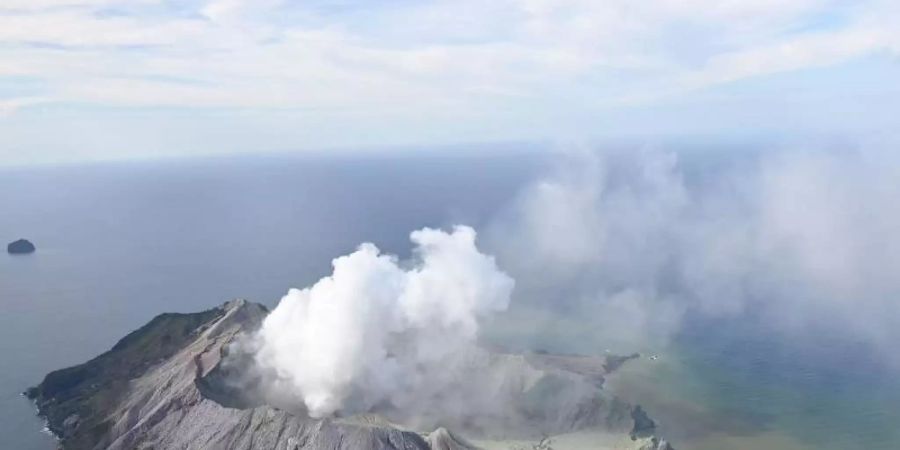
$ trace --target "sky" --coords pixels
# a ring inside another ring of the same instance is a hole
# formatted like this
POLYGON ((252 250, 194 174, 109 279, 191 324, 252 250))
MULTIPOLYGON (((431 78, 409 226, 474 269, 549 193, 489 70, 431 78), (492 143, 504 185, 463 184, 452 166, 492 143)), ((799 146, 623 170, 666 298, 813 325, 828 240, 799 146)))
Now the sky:
POLYGON ((775 133, 843 134, 869 136, 891 133, 900 123, 900 4, 890 0, 652 0, 455 0, 451 1, 313 0, 0 0, 0 165, 328 149, 413 148, 462 143, 669 135, 744 135, 775 133))

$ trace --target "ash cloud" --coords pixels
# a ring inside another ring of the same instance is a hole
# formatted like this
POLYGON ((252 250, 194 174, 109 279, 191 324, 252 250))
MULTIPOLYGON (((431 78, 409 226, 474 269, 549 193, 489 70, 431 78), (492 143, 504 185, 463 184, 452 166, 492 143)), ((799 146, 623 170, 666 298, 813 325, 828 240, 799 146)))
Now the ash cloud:
POLYGON ((900 207, 900 158, 883 151, 786 149, 728 156, 690 154, 648 148, 616 151, 570 150, 563 153, 554 172, 529 187, 487 230, 486 248, 495 253, 501 266, 519 281, 507 332, 517 333, 516 323, 534 322, 540 332, 518 338, 541 345, 597 351, 604 344, 622 349, 663 346, 681 330, 686 317, 727 318, 756 317, 781 334, 810 337, 822 332, 861 342, 892 356, 891 343, 900 342, 900 207))

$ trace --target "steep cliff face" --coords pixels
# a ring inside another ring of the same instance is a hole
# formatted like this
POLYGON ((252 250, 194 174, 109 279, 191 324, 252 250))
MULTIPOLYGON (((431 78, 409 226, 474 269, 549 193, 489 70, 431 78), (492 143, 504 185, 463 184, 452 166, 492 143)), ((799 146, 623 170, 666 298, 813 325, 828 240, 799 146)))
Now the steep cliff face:
MULTIPOLYGON (((27 391, 64 449, 195 449, 199 448, 258 449, 419 449, 466 450, 474 447, 458 434, 488 432, 468 423, 449 423, 453 432, 441 426, 431 433, 423 432, 418 423, 415 431, 391 422, 404 414, 373 414, 312 420, 288 398, 280 402, 261 401, 252 377, 241 376, 240 358, 225 358, 234 339, 257 328, 268 312, 263 306, 238 299, 208 311, 192 314, 163 314, 121 340, 109 351, 88 362, 48 374, 41 384, 27 391)), ((485 428, 508 426, 505 432, 532 426, 541 433, 572 431, 590 426, 633 434, 635 448, 651 448, 652 423, 641 410, 605 394, 600 387, 604 373, 602 358, 486 354, 490 365, 503 364, 537 377, 521 395, 522 423, 505 423, 497 416, 497 423, 479 424, 485 428), (570 385, 581 389, 590 385, 597 391, 585 402, 551 404, 558 392, 571 392, 570 385), (549 403, 551 414, 543 408, 549 403)))

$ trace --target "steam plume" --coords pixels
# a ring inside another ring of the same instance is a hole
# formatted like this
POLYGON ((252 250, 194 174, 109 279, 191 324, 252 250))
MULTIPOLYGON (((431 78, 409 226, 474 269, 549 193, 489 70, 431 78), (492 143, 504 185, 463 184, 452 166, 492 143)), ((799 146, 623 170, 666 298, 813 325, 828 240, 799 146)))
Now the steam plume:
MULTIPOLYGON (((428 229, 411 233, 415 258, 404 263, 366 243, 353 253, 334 260, 334 273, 308 288, 290 291, 266 320, 256 339, 258 366, 275 376, 277 390, 299 396, 312 416, 371 411, 402 411, 406 419, 467 420, 477 413, 477 423, 505 420, 518 413, 512 400, 529 382, 529 370, 486 361, 491 357, 475 348, 476 338, 486 330, 518 346, 597 354, 604 347, 628 352, 667 344, 681 329, 685 317, 763 319, 772 329, 801 338, 828 334, 866 342, 900 366, 890 346, 900 340, 900 277, 900 213, 895 204, 900 195, 900 158, 887 153, 860 151, 781 151, 710 159, 667 151, 643 150, 620 152, 579 151, 562 156, 558 169, 530 186, 489 225, 483 245, 517 281, 515 302, 510 302, 513 280, 475 246, 475 230, 459 226, 450 233, 428 229), (484 320, 498 315, 488 328, 484 320)), ((527 425, 529 414, 522 414, 511 422, 527 425)))
POLYGON ((524 337, 538 341, 555 340, 569 352, 576 347, 590 352, 615 342, 625 349, 664 345, 679 331, 685 317, 734 318, 755 317, 772 330, 800 339, 824 335, 866 343, 900 366, 893 347, 900 339, 900 277, 900 208, 900 159, 890 152, 859 149, 782 149, 741 154, 687 154, 656 149, 631 149, 627 151, 571 151, 562 156, 555 171, 527 188, 488 231, 486 244, 502 266, 519 281, 512 313, 535 328, 566 336, 524 337))
POLYGON ((507 309, 514 281, 497 268, 493 258, 479 252, 475 245, 476 233, 471 227, 458 226, 450 233, 426 228, 410 234, 415 247, 413 260, 406 266, 393 256, 381 254, 373 244, 363 244, 353 253, 333 260, 333 274, 302 290, 292 289, 265 320, 258 336, 260 348, 256 358, 259 365, 274 372, 279 381, 300 395, 311 416, 320 417, 337 412, 363 412, 377 408, 403 408, 413 406, 426 392, 440 391, 441 380, 452 380, 453 362, 468 350, 478 335, 480 322, 493 313, 507 309))

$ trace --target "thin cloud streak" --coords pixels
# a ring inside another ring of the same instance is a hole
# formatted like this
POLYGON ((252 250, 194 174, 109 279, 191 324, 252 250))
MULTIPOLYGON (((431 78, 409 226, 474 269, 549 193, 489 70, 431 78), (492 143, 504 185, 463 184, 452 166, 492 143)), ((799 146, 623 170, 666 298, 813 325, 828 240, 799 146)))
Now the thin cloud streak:
POLYGON ((585 2, 507 1, 502 8, 482 6, 480 2, 434 2, 414 8, 382 4, 368 9, 373 21, 393 28, 381 31, 362 26, 351 12, 326 15, 314 7, 307 10, 281 1, 253 2, 219 0, 176 14, 150 1, 137 8, 113 1, 57 1, 11 3, 0 17, 0 53, 11 57, 0 68, 3 75, 24 74, 49 80, 48 97, 56 101, 124 105, 247 107, 324 106, 340 98, 344 107, 363 107, 396 98, 412 102, 411 109, 458 102, 459 96, 486 97, 533 96, 540 87, 550 96, 558 86, 575 85, 589 97, 596 88, 580 80, 612 70, 630 70, 647 81, 619 92, 618 99, 640 97, 650 101, 673 92, 689 91, 760 75, 832 64, 880 51, 895 51, 896 32, 889 19, 873 20, 875 13, 858 18, 847 12, 850 23, 836 30, 790 33, 789 28, 829 9, 827 2, 801 0, 765 6, 755 2, 659 2, 653 5, 636 5, 632 2, 585 2), (110 79, 160 75, 208 80, 209 86, 188 87, 142 81, 120 81, 127 87, 111 94, 75 86, 105 84, 110 79), (470 34, 483 37, 479 42, 457 42, 460 31, 438 25, 459 15, 480 19, 466 22, 470 34), (686 50, 666 48, 680 26, 698 32, 698 42, 685 42, 686 50), (88 58, 83 64, 71 64, 65 53, 88 58), (701 38, 720 42, 719 48, 703 48, 701 38), (257 86, 244 91, 234 89, 240 83, 257 86), (498 26, 505 31, 491 33, 485 29, 498 26), (391 35, 403 36, 405 43, 392 40, 391 35), (276 20, 280 13, 296 20, 276 20), (21 63, 10 56, 26 54, 21 63), (419 43, 417 35, 428 37, 419 43))
MULTIPOLYGON (((434 1, 413 4, 384 2, 310 2, 219 0, 187 4, 156 1, 86 0, 14 1, 0 7, 0 99, 4 110, 0 132, 17 138, 0 147, 0 163, 68 160, 70 154, 93 155, 93 159, 168 153, 175 150, 150 147, 160 132, 222 152, 272 150, 273 144, 257 145, 254 136, 283 135, 277 149, 448 143, 502 140, 588 139, 617 133, 718 132, 745 128, 750 117, 753 133, 779 127, 785 120, 755 121, 780 115, 766 97, 811 100, 791 112, 802 129, 856 132, 888 121, 843 120, 841 114, 820 114, 845 105, 854 81, 841 78, 841 67, 851 65, 886 79, 900 47, 900 9, 888 2, 871 0, 850 4, 825 0, 757 1, 661 0, 649 3, 570 0, 434 1), (147 122, 129 124, 135 143, 94 148, 97 137, 81 142, 26 138, 51 130, 65 130, 63 110, 81 110, 91 123, 117 125, 124 111, 146 111, 147 122), (210 118, 188 118, 194 125, 174 128, 165 110, 237 115, 251 111, 260 115, 238 147, 209 130, 210 118), (795 96, 783 96, 774 78, 817 69, 820 84, 797 82, 795 96), (740 96, 740 87, 754 82, 769 86, 762 96, 740 96), (17 129, 23 124, 41 129, 23 133, 17 129), (34 156, 12 153, 26 147, 34 156)), ((868 88, 878 111, 891 111, 900 92, 885 82, 868 88)))

